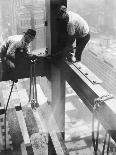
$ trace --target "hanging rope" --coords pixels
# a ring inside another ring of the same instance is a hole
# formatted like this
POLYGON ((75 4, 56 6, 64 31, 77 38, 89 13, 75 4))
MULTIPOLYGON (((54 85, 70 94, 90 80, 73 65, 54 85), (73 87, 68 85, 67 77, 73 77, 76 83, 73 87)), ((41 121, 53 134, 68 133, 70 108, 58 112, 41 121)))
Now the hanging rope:
POLYGON ((107 151, 107 155, 109 155, 109 150, 110 152, 109 148, 110 150, 110 142, 111 136, 109 134, 108 140, 107 151))
POLYGON ((102 151, 102 155, 104 155, 105 151, 106 143, 107 137, 107 133, 106 131, 105 135, 103 147, 102 151))
MULTIPOLYGON (((95 155, 98 155, 98 147, 99 133, 100 123, 99 120, 97 124, 96 137, 95 136, 95 131, 94 127, 95 121, 95 115, 98 110, 99 112, 99 109, 103 103, 105 101, 113 98, 112 94, 107 94, 109 95, 105 95, 101 97, 94 100, 93 114, 92 119, 92 141, 95 155)), ((109 155, 110 141, 110 134, 108 138, 108 143, 107 140, 108 133, 106 132, 105 136, 104 141, 102 152, 102 155, 104 155, 105 151, 106 143, 107 142, 107 155, 109 155)))
POLYGON ((105 135, 103 147, 102 151, 102 155, 104 155, 105 154, 105 150, 106 150, 107 155, 109 155, 110 142, 110 136, 106 131, 105 135), (106 148, 106 144, 107 145, 107 149, 104 148, 106 148), (107 139, 108 139, 108 140, 107 141, 107 139))
MULTIPOLYGON (((99 120, 97 124, 96 137, 95 136, 95 131, 94 127, 95 121, 95 116, 93 113, 92 124, 92 141, 95 155, 98 155, 98 151, 99 137, 99 133, 100 123, 99 120)), ((108 155, 109 155, 110 141, 110 135, 106 132, 103 145, 102 151, 102 155, 106 154, 105 153, 105 149, 107 154, 108 155), (107 142, 107 138, 108 136, 108 140, 107 142), (106 150, 106 146, 107 144, 107 148, 106 150)))
POLYGON ((29 99, 29 104, 31 104, 31 108, 35 110, 37 110, 35 109, 39 106, 37 98, 37 94, 36 79, 36 75, 35 66, 37 59, 33 59, 35 60, 31 60, 30 71, 30 84, 29 99))
POLYGON ((97 130, 95 131, 95 126, 94 128, 95 120, 95 107, 93 111, 92 124, 92 141, 95 155, 97 155, 98 149, 98 145, 99 133, 100 123, 98 120, 97 125, 97 130), (95 138, 95 133, 96 131, 96 136, 95 138))

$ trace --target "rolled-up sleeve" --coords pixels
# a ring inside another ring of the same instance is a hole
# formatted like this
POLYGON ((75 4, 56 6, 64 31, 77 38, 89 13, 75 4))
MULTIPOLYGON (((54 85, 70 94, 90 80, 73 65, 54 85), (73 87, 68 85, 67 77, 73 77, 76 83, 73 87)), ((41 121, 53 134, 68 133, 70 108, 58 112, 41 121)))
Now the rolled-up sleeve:
POLYGON ((67 29, 68 35, 74 35, 75 33, 75 27, 73 23, 68 23, 67 25, 67 29))
POLYGON ((0 55, 2 61, 5 61, 6 60, 7 52, 7 51, 9 44, 7 40, 5 40, 1 46, 1 50, 0 55))

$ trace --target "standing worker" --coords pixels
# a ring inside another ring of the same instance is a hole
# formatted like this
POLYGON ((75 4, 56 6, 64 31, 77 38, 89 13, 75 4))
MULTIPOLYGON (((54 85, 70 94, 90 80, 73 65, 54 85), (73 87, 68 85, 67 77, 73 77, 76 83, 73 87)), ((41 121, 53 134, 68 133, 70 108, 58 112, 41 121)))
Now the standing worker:
POLYGON ((21 65, 23 61, 29 58, 30 60, 33 56, 30 52, 30 45, 29 47, 30 42, 32 42, 35 37, 36 33, 36 31, 32 29, 28 29, 25 33, 24 31, 24 35, 16 35, 8 37, 3 43, 1 47, 1 56, 3 72, 2 80, 12 80, 13 82, 17 82, 18 80, 17 71, 17 67, 21 65))
MULTIPOLYGON (((74 49, 71 53, 70 51, 70 59, 68 56, 68 60, 72 62, 76 62, 81 61, 81 56, 84 49, 86 45, 90 39, 90 34, 89 27, 86 21, 78 14, 71 11, 67 11, 67 10, 66 6, 62 5, 59 10, 59 14, 58 15, 60 19, 61 20, 67 24, 66 28, 67 34, 66 43, 66 47, 71 47, 73 50, 73 44, 75 41, 76 39, 76 52, 74 52, 74 49)), ((62 28, 63 27, 59 28, 62 29, 62 28)), ((69 54, 68 52, 67 54, 69 54)))

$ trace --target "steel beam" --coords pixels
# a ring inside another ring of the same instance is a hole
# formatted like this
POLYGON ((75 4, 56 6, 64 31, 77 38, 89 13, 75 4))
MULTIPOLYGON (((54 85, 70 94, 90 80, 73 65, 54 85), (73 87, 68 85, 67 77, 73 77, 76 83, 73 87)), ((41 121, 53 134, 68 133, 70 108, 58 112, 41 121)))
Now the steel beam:
MULTIPOLYGON (((95 99, 99 97, 105 96, 109 94, 99 83, 94 84, 80 71, 78 67, 80 63, 70 64, 66 62, 63 62, 61 66, 60 64, 61 69, 63 70, 65 74, 65 78, 68 83, 69 83, 72 88, 83 101, 87 107, 88 107, 91 112, 93 112, 94 102, 95 99)), ((112 98, 112 99, 107 100, 103 102, 98 111, 96 111, 96 115, 100 121, 101 123, 107 131, 111 134, 112 138, 116 141, 116 105, 116 99, 112 98)), ((93 76, 93 80, 94 80, 94 76, 92 75, 93 76)))

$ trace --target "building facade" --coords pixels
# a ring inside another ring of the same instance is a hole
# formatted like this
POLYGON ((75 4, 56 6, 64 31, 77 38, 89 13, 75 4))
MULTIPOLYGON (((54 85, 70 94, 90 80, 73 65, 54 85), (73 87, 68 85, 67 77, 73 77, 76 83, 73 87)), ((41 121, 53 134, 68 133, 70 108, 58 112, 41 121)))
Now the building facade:
POLYGON ((13 12, 11 19, 12 23, 12 34, 20 34, 29 28, 31 28, 35 29, 37 33, 35 41, 35 48, 42 48, 46 46, 46 36, 45 19, 46 21, 45 1, 43 0, 35 0, 31 1, 23 0, 11 0, 11 4, 12 4, 11 8, 11 12, 13 12))

